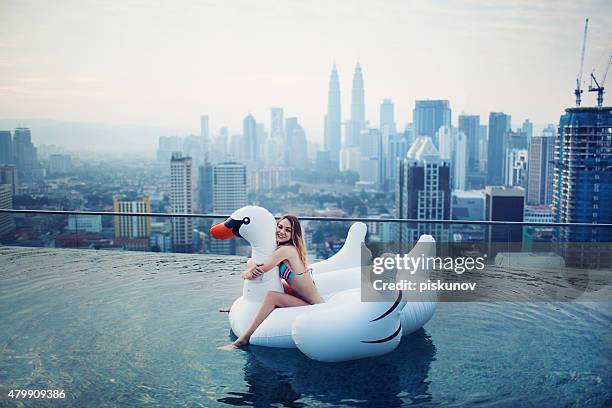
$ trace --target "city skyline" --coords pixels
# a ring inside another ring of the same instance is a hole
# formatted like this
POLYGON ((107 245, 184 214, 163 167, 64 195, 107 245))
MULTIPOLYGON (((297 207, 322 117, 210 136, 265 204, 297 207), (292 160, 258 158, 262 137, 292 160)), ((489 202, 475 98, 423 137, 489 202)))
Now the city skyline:
MULTIPOLYGON (((163 6, 148 8, 132 4, 65 3, 64 7, 51 7, 43 3, 4 3, 0 27, 0 107, 5 118, 45 118, 84 123, 135 124, 198 132, 200 115, 208 115, 213 135, 223 126, 229 126, 232 133, 240 131, 242 118, 249 112, 269 129, 270 107, 283 107, 286 116, 298 116, 309 140, 323 142, 329 74, 334 62, 338 69, 344 123, 349 119, 352 72, 358 61, 363 69, 366 119, 377 126, 380 102, 387 98, 394 100, 398 130, 411 120, 415 99, 449 99, 454 127, 459 113, 487 116, 490 111, 508 112, 516 120, 515 128, 527 117, 536 124, 556 123, 564 108, 573 105, 573 89, 578 65, 584 17, 591 16, 585 63, 585 74, 594 68, 596 75, 606 61, 612 30, 604 24, 612 14, 612 6, 600 1, 578 6, 568 3, 533 4, 526 2, 490 3, 474 1, 460 6, 444 4, 411 5, 389 2, 381 9, 365 8, 367 2, 308 7, 296 2, 278 4, 234 2, 221 6, 181 3, 181 7, 163 6), (71 34, 75 27, 84 32, 80 37, 71 34)), ((594 104, 594 95, 584 93, 584 105, 594 104)), ((155 139, 142 142, 153 147, 155 139)))

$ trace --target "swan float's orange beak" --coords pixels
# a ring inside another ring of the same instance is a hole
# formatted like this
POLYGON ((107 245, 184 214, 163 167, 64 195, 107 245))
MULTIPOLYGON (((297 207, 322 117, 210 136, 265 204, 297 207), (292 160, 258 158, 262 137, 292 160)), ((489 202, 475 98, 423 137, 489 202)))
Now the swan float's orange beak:
POLYGON ((210 231, 211 236, 216 239, 223 240, 233 238, 237 238, 237 235, 234 234, 232 228, 227 227, 224 223, 219 223, 212 226, 210 231))

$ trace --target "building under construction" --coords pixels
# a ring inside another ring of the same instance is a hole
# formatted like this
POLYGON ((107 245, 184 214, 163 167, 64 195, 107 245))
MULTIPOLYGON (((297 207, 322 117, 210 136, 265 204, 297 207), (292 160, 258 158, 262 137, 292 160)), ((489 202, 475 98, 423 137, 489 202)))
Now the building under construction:
MULTIPOLYGON (((612 107, 577 107, 566 109, 566 113, 561 116, 555 145, 553 187, 553 210, 557 222, 568 223, 584 223, 597 224, 612 223, 612 107)), ((561 251, 568 265, 587 267, 612 266, 612 255, 610 249, 612 238, 612 228, 561 227, 558 233, 558 242, 563 244, 561 251)))

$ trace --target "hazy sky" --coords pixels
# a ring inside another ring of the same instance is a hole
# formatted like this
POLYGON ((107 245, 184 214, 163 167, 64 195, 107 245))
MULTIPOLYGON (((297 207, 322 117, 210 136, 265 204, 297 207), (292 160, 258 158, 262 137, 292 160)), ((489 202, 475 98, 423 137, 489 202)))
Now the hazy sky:
MULTIPOLYGON (((0 0, 0 117, 41 118, 88 122, 146 124, 163 127, 198 130, 200 114, 209 114, 213 131, 228 124, 232 133, 240 133, 243 119, 249 111, 269 128, 270 106, 284 107, 286 116, 298 116, 310 139, 321 140, 331 65, 337 63, 341 85, 343 120, 350 114, 350 87, 355 64, 358 59, 363 67, 367 119, 377 125, 380 100, 391 97, 396 105, 396 120, 401 127, 411 119, 415 99, 450 99, 454 125, 460 112, 487 116, 490 110, 511 113, 515 127, 527 117, 536 123, 556 122, 565 107, 572 105, 585 17, 591 17, 584 73, 585 80, 593 68, 600 73, 612 45, 612 1, 511 1, 479 0, 459 2, 447 1, 255 1, 28 1, 0 0)), ((594 94, 585 95, 587 104, 593 104, 594 94)))

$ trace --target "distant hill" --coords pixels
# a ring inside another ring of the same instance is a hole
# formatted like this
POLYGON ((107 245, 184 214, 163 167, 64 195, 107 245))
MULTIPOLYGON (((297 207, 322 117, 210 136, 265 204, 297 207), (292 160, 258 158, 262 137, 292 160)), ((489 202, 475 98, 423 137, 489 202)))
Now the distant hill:
POLYGON ((112 153, 124 153, 128 152, 152 154, 157 147, 159 136, 185 135, 191 132, 185 130, 169 129, 143 125, 121 125, 90 123, 69 122, 46 119, 31 118, 27 119, 11 119, 0 119, 0 130, 8 130, 13 131, 20 123, 31 129, 33 142, 35 145, 44 144, 52 144, 76 150, 87 150, 112 153))

